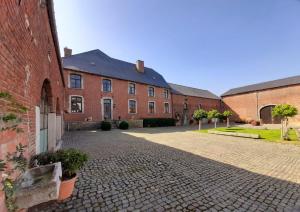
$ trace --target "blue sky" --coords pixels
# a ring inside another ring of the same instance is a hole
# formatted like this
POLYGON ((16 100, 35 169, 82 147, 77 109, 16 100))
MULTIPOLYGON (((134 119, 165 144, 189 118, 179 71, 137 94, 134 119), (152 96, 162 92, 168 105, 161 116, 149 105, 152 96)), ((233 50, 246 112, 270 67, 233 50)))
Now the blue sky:
POLYGON ((74 54, 94 49, 99 49, 112 57, 135 63, 137 59, 145 60, 145 65, 154 69, 163 75, 168 82, 186 85, 210 90, 219 95, 231 88, 264 81, 300 74, 300 0, 146 0, 54 0, 58 32, 61 50, 66 46, 73 49, 74 54))

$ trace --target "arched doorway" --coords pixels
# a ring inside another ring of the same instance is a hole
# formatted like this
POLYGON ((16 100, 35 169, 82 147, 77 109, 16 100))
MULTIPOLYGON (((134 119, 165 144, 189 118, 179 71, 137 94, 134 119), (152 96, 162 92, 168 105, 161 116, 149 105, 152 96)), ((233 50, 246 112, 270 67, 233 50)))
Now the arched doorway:
POLYGON ((39 151, 42 152, 46 152, 48 149, 48 114, 50 113, 51 103, 51 91, 50 82, 47 80, 45 80, 43 84, 41 93, 40 112, 40 134, 39 151))
POLYGON ((260 120, 261 120, 263 124, 280 124, 280 119, 278 118, 273 118, 272 115, 272 109, 276 106, 274 105, 267 105, 269 106, 265 106, 260 109, 260 120))

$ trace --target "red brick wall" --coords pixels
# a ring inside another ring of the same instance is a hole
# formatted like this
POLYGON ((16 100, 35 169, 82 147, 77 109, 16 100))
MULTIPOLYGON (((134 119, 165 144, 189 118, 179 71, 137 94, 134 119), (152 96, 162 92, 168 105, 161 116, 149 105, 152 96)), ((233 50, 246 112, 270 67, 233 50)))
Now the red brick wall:
MULTIPOLYGON (((7 153, 15 150, 15 145, 21 142, 27 145, 29 154, 35 154, 35 106, 39 106, 42 86, 45 79, 49 79, 52 90, 52 103, 54 106, 52 110, 55 111, 56 99, 58 98, 61 109, 63 110, 64 102, 64 91, 63 84, 60 72, 48 17, 47 7, 43 8, 39 6, 39 0, 31 0, 21 1, 19 6, 18 1, 10 0, 2 0, 0 4, 1 11, 0 14, 0 68, 1 72, 0 77, 0 92, 8 92, 19 102, 29 109, 27 113, 23 115, 23 133, 17 133, 9 131, 0 132, 0 158, 4 159, 7 153), (48 58, 48 51, 50 53, 51 63, 48 58)), ((5 206, 1 200, 2 193, 0 196, 0 211, 4 210, 2 206, 5 206)), ((0 111, 3 113, 6 111, 0 111)))
MULTIPOLYGON (((188 109, 188 116, 191 120, 194 111, 199 108, 199 105, 201 105, 201 108, 208 111, 212 109, 222 110, 221 109, 220 100, 203 98, 199 97, 187 96, 174 94, 172 95, 173 113, 175 119, 176 114, 179 114, 181 119, 183 118, 184 103, 187 103, 188 109)), ((181 122, 183 121, 182 119, 181 122)))
MULTIPOLYGON (((300 85, 295 85, 297 86, 292 86, 272 89, 261 91, 250 93, 236 95, 224 97, 223 100, 224 104, 229 108, 236 114, 234 118, 236 120, 259 120, 259 112, 262 107, 269 105, 274 105, 286 103, 296 106, 300 112, 300 94, 299 96, 300 85)), ((300 117, 299 115, 290 120, 293 122, 300 122, 300 117)))
POLYGON ((165 99, 163 94, 164 90, 163 88, 155 87, 155 97, 148 97, 148 85, 136 83, 136 95, 132 95, 128 94, 128 85, 129 81, 122 80, 103 77, 86 73, 81 72, 77 72, 70 70, 64 70, 65 83, 69 85, 69 73, 78 73, 82 75, 83 83, 83 89, 72 89, 70 88, 66 89, 66 105, 69 109, 69 101, 70 95, 79 95, 84 97, 84 112, 79 114, 70 113, 65 115, 65 121, 67 122, 84 121, 87 117, 92 117, 92 121, 102 121, 102 114, 101 99, 105 97, 112 97, 114 106, 113 111, 113 119, 118 121, 119 115, 122 120, 125 119, 138 119, 150 117, 165 117, 170 118, 172 117, 171 108, 171 95, 169 95, 169 99, 165 99), (101 91, 102 79, 112 79, 112 93, 106 93, 101 91), (137 114, 128 114, 128 99, 133 99, 137 101, 137 114), (155 101, 156 107, 156 113, 152 114, 148 113, 148 101, 155 101), (168 114, 164 113, 164 102, 169 102, 170 106, 170 113, 168 114))

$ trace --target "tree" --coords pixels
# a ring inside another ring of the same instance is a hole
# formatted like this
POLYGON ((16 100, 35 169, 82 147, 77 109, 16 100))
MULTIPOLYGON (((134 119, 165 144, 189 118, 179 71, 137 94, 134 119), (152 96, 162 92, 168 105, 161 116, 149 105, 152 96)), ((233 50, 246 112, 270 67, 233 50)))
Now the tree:
POLYGON ((219 119, 221 114, 216 110, 214 109, 210 111, 207 113, 207 115, 208 119, 212 120, 214 122, 214 126, 216 129, 217 125, 218 117, 219 119))
POLYGON ((291 105, 287 104, 279 104, 281 105, 276 105, 272 110, 272 115, 273 117, 277 117, 281 119, 281 139, 287 139, 287 132, 288 118, 293 117, 298 114, 298 112, 297 108, 291 105))
POLYGON ((231 111, 227 110, 225 111, 224 111, 222 115, 226 118, 227 122, 227 128, 230 127, 230 122, 229 117, 233 115, 233 113, 231 111))
POLYGON ((198 109, 194 111, 193 118, 197 121, 199 122, 199 130, 201 130, 202 124, 202 120, 205 118, 207 118, 207 112, 205 110, 201 109, 198 109))

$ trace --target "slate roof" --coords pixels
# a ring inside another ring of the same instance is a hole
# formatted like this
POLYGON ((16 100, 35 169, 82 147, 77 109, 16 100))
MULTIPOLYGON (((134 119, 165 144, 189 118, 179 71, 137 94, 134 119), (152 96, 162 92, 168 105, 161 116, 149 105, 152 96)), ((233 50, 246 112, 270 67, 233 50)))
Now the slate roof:
POLYGON ((300 75, 296 76, 281 79, 264 82, 250 85, 245 86, 231 89, 220 96, 223 96, 221 97, 227 96, 239 94, 252 92, 256 91, 269 89, 287 86, 295 85, 300 84, 300 75))
POLYGON ((63 67, 67 69, 71 69, 93 74, 114 78, 137 82, 155 86, 169 88, 169 87, 163 76, 158 73, 152 69, 145 67, 144 72, 145 73, 141 73, 136 70, 136 64, 131 63, 112 58, 107 55, 99 50, 97 49, 86 52, 69 56, 63 58, 63 67))
POLYGON ((207 90, 204 90, 196 88, 189 87, 181 85, 173 84, 174 83, 169 83, 170 89, 171 87, 171 92, 174 94, 189 96, 199 97, 213 99, 221 99, 216 95, 207 90))

